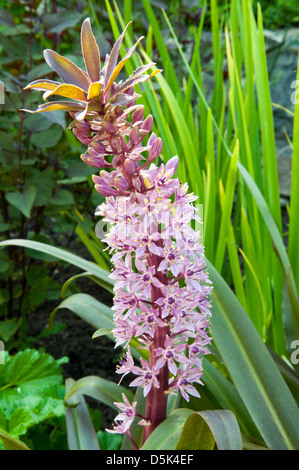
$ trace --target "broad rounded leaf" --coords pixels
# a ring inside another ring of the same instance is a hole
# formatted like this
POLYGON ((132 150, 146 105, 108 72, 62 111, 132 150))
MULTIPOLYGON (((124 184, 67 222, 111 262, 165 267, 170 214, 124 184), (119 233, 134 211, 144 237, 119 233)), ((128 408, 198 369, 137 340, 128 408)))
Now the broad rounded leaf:
POLYGON ((16 192, 6 193, 5 197, 7 201, 15 207, 27 217, 29 218, 31 213, 32 208, 37 194, 37 189, 35 185, 31 185, 22 191, 24 192, 16 192))
POLYGON ((34 133, 31 138, 31 142, 37 147, 42 149, 54 147, 59 141, 61 138, 63 134, 62 129, 58 125, 54 125, 48 129, 44 130, 43 131, 34 133))

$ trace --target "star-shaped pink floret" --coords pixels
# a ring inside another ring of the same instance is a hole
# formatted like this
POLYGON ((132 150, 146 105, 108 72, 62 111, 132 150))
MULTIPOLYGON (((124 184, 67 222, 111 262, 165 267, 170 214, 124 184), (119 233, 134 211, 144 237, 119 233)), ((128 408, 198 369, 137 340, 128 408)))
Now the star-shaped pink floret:
POLYGON ((160 385, 156 376, 159 372, 159 370, 153 369, 151 368, 149 363, 141 357, 140 361, 141 361, 142 368, 138 367, 139 366, 134 366, 131 371, 134 374, 139 376, 131 382, 130 386, 136 387, 140 386, 144 389, 143 393, 146 398, 153 385, 154 386, 159 389, 160 385))
POLYGON ((168 368, 170 372, 174 375, 176 375, 178 371, 177 365, 175 361, 182 363, 188 363, 189 361, 187 357, 182 353, 186 348, 186 344, 179 343, 177 344, 174 343, 172 337, 166 336, 164 348, 160 347, 155 350, 156 356, 160 357, 156 362, 155 367, 159 369, 163 367, 167 363, 168 368))
POLYGON ((113 402, 119 408, 120 412, 115 418, 114 420, 116 423, 113 430, 106 429, 107 432, 112 433, 122 434, 126 433, 129 429, 136 415, 136 410, 137 402, 132 402, 132 406, 124 393, 122 393, 122 397, 124 402, 113 402))

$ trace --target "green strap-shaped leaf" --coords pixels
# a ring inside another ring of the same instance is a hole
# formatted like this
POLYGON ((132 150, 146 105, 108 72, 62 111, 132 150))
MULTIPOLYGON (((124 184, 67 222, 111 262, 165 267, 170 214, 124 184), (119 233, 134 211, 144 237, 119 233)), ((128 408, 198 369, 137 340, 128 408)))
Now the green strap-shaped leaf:
POLYGON ((15 438, 8 433, 2 429, 0 427, 0 439, 2 440, 5 450, 30 450, 23 442, 18 439, 15 438))
POLYGON ((299 81, 299 54, 298 57, 298 61, 296 81, 296 89, 294 92, 296 97, 295 104, 295 112, 293 128, 293 151, 291 177, 291 188, 290 209, 289 244, 289 258, 290 258, 298 291, 299 291, 299 263, 298 242, 299 220, 299 103, 298 99, 299 81))
POLYGON ((83 277, 86 277, 92 280, 97 283, 98 279, 90 273, 86 272, 82 273, 80 273, 70 277, 63 285, 61 290, 61 294, 62 298, 64 298, 67 290, 68 288, 71 284, 73 282, 77 279, 79 279, 83 277))
POLYGON ((183 427, 187 419, 194 411, 187 409, 180 408, 174 411, 155 429, 143 445, 142 450, 175 450, 180 438, 183 427))
MULTIPOLYGON (((66 407, 66 420, 68 444, 69 450, 100 450, 100 449, 96 433, 94 429, 90 415, 86 404, 84 398, 79 392, 70 397, 70 401, 69 406, 66 407)), ((73 379, 66 379, 66 392, 68 393, 75 383, 73 379)))
POLYGON ((199 412, 191 414, 187 419, 184 425, 177 445, 175 450, 213 450, 215 445, 215 438, 208 425, 199 412))
POLYGON ((207 261, 210 278, 214 285, 212 300, 213 306, 211 324, 214 340, 227 368, 246 407, 266 443, 270 449, 299 449, 299 409, 291 393, 261 338, 247 314, 229 287, 211 264, 207 261))
POLYGON ((87 260, 79 256, 73 254, 63 249, 59 248, 43 243, 29 240, 21 239, 13 239, 11 240, 7 240, 0 242, 0 246, 9 246, 13 245, 28 248, 42 252, 65 261, 78 267, 84 271, 86 271, 94 275, 103 282, 103 286, 113 286, 114 282, 108 277, 108 272, 98 266, 94 263, 87 260))
POLYGON ((233 413, 229 410, 207 410, 192 414, 186 421, 176 448, 176 450, 212 450, 216 441, 218 450, 242 450, 242 439, 238 423, 233 413))
POLYGON ((111 309, 93 297, 87 294, 78 293, 70 296, 61 302, 50 315, 49 325, 52 326, 55 315, 59 309, 66 308, 72 311, 81 318, 89 324, 93 326, 97 329, 106 328, 110 330, 115 327, 113 320, 113 313, 111 309))
MULTIPOLYGON (((113 319, 113 312, 110 307, 105 305, 88 294, 75 294, 70 296, 59 304, 53 311, 50 316, 49 322, 49 326, 52 327, 54 318, 59 309, 64 308, 68 308, 85 321, 91 325, 97 330, 105 330, 105 335, 113 340, 111 331, 115 326, 113 319)), ((141 356, 147 360, 148 360, 148 351, 140 349, 136 349, 141 345, 134 336, 130 342, 131 352, 134 357, 139 360, 141 356)))
MULTIPOLYGON (((296 287, 293 271, 292 272, 290 261, 279 230, 274 218, 264 197, 258 186, 250 174, 239 160, 237 163, 237 168, 257 205, 259 211, 270 234, 273 244, 274 249, 279 258, 286 276, 289 275, 289 290, 293 300, 292 302, 298 304, 298 293, 296 287)), ((172 34, 184 64, 194 83, 194 85, 202 102, 208 111, 209 107, 202 90, 188 62, 166 13, 163 11, 166 22, 172 34)), ((214 116, 212 114, 212 119, 214 127, 228 155, 232 158, 232 154, 222 133, 218 125, 214 116)), ((299 321, 297 317, 293 317, 293 324, 296 333, 298 337, 299 329, 299 321)))
POLYGON ((94 339, 98 337, 112 335, 111 329, 107 328, 102 328, 98 329, 93 335, 92 338, 94 339))
POLYGON ((202 398, 203 393, 206 388, 215 396, 219 404, 218 408, 228 409, 233 412, 237 419, 242 432, 258 439, 262 439, 254 423, 242 401, 236 388, 220 371, 213 363, 209 361, 208 356, 203 358, 203 374, 201 379, 205 385, 200 392, 202 398))
POLYGON ((133 393, 122 386, 118 384, 96 376, 88 376, 80 379, 73 383, 66 393, 65 398, 65 404, 71 404, 70 398, 77 394, 86 395, 95 399, 117 410, 117 408, 114 404, 114 402, 122 402, 122 393, 124 393, 132 404, 134 397, 133 393))
MULTIPOLYGON (((161 90, 169 106, 176 128, 177 133, 185 155, 188 155, 188 159, 186 160, 186 164, 189 171, 188 175, 193 189, 196 194, 201 194, 203 185, 202 184, 202 177, 199 165, 198 156, 189 126, 182 112, 181 107, 170 86, 163 76, 162 74, 157 75, 157 80, 161 88, 161 90)), ((146 51, 142 51, 142 54, 147 62, 152 62, 145 52, 146 51)), ((179 167, 178 172, 182 171, 179 167)))
POLYGON ((242 440, 240 430, 236 419, 233 413, 229 410, 222 410, 194 412, 193 410, 185 409, 181 408, 174 411, 156 428, 143 445, 142 450, 213 450, 216 441, 218 450, 242 450, 242 440))
POLYGON ((170 79, 173 88, 175 93, 179 96, 181 95, 181 91, 175 67, 173 65, 161 31, 161 29, 156 17, 153 6, 149 0, 143 0, 144 9, 150 24, 152 28, 158 50, 160 55, 162 59, 162 64, 168 64, 167 70, 165 71, 170 79))

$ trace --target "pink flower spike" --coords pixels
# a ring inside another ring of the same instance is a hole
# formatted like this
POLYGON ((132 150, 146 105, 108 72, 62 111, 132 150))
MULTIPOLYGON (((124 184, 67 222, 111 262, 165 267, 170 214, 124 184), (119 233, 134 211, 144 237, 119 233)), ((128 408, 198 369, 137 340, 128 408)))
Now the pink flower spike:
MULTIPOLYGON (((84 162, 98 170, 92 178, 95 188, 105 199, 95 212, 103 221, 97 227, 97 236, 104 242, 113 267, 110 277, 114 282, 113 312, 115 347, 127 348, 126 355, 120 362, 117 372, 122 377, 130 373, 136 375, 129 387, 142 387, 146 402, 144 442, 167 415, 167 393, 180 393, 184 399, 189 400, 189 395, 200 397, 194 384, 201 384, 202 355, 208 354, 210 339, 209 321, 211 304, 209 298, 212 288, 206 268, 204 250, 197 225, 201 222, 194 204, 198 197, 189 192, 188 185, 174 176, 179 164, 178 155, 164 161, 163 142, 156 129, 153 133, 153 116, 144 116, 144 106, 135 102, 140 96, 135 91, 135 86, 148 80, 160 71, 156 69, 147 75, 154 64, 141 65, 126 79, 120 79, 119 74, 124 64, 133 54, 141 38, 127 52, 124 58, 118 57, 128 24, 102 65, 99 50, 87 19, 82 25, 81 42, 86 72, 51 50, 45 51, 46 61, 60 76, 64 84, 43 79, 32 82, 26 88, 35 88, 46 92, 45 98, 60 91, 68 99, 68 88, 76 88, 72 101, 58 101, 58 108, 67 110, 73 120, 69 127, 85 147, 81 157, 84 162), (139 367, 135 365, 130 348, 131 340, 136 345, 135 352, 145 350, 149 356, 148 362, 141 358, 139 367), (158 157, 164 163, 154 164, 158 157)), ((136 413, 136 403, 131 404, 123 394, 123 403, 116 403, 119 410, 112 433, 127 433, 137 450, 129 429, 136 413)), ((53 101, 39 106, 36 112, 52 110, 53 101)))

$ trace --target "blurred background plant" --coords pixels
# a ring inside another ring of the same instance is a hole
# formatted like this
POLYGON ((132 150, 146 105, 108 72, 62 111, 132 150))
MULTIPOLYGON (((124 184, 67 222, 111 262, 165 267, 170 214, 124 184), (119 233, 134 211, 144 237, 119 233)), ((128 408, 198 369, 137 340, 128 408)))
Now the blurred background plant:
MULTIPOLYGON (((5 2, 1 1, 0 17, 1 79, 5 86, 5 103, 1 106, 0 117, 1 165, 0 170, 1 204, 0 229, 2 238, 26 238, 69 248, 75 238, 81 237, 82 242, 100 264, 103 257, 97 254, 101 245, 94 233, 93 212, 95 207, 101 200, 100 196, 91 191, 90 176, 93 170, 86 167, 79 158, 82 148, 71 132, 65 134, 65 117, 63 113, 52 113, 46 116, 29 116, 18 109, 35 106, 37 97, 22 90, 27 81, 49 75, 50 69, 43 59, 43 48, 66 50, 69 57, 78 49, 73 37, 84 14, 81 2, 69 2, 17 1, 5 2)), ((5 255, 1 250, 0 285, 0 337, 10 349, 18 337, 24 345, 27 339, 27 315, 38 308, 43 302, 61 298, 61 285, 55 274, 56 265, 52 257, 19 249, 9 248, 5 255)))
MULTIPOLYGON (((220 1, 149 1, 97 2, 91 0, 82 2, 44 1, 0 1, 1 79, 5 86, 5 104, 0 106, 1 195, 0 235, 6 250, 0 250, 0 337, 11 352, 37 344, 38 338, 27 335, 28 320, 34 311, 42 313, 45 302, 54 301, 56 307, 51 318, 54 328, 44 330, 41 335, 59 333, 66 325, 53 322, 54 316, 60 309, 68 308, 93 326, 107 333, 112 326, 111 311, 105 300, 105 290, 111 293, 112 285, 107 276, 110 266, 109 258, 94 233, 95 224, 94 209, 102 200, 100 195, 92 190, 91 175, 97 169, 87 168, 78 156, 85 150, 69 131, 63 131, 67 124, 65 115, 58 112, 30 115, 19 112, 19 108, 36 109, 40 94, 24 92, 23 87, 32 80, 44 77, 54 78, 42 55, 43 48, 53 49, 82 66, 78 38, 82 20, 89 15, 103 57, 129 21, 135 22, 126 35, 125 47, 132 45, 133 37, 145 36, 139 54, 126 64, 125 76, 142 62, 155 61, 164 72, 151 82, 141 87, 143 94, 139 101, 154 118, 156 132, 164 141, 163 157, 165 161, 178 153, 180 159, 179 178, 189 184, 203 206, 203 238, 215 287, 212 328, 215 340, 214 354, 205 361, 203 398, 189 404, 196 410, 227 408, 235 412, 247 449, 257 445, 273 448, 298 446, 293 420, 298 415, 299 387, 298 365, 290 363, 292 341, 299 337, 298 291, 299 285, 298 233, 299 173, 299 105, 291 101, 291 93, 298 94, 298 83, 291 89, 291 83, 296 80, 298 34, 289 36, 285 26, 296 31, 299 15, 299 5, 294 1, 256 2, 244 0, 220 1), (293 159, 288 169, 287 189, 283 191, 279 173, 278 146, 281 142, 293 159), (88 277, 100 285, 96 298, 80 291, 73 281, 82 276, 88 277), (70 263, 80 269, 68 281, 57 266, 65 267, 70 263), (294 51, 286 67, 279 62, 282 52, 290 48, 294 51), (284 89, 281 84, 286 71, 289 78, 284 89), (65 299, 59 304, 62 284, 65 299)), ((68 399, 79 390, 113 407, 114 388, 87 378, 76 387, 68 382, 68 399), (105 385, 109 398, 99 393, 105 385)))

